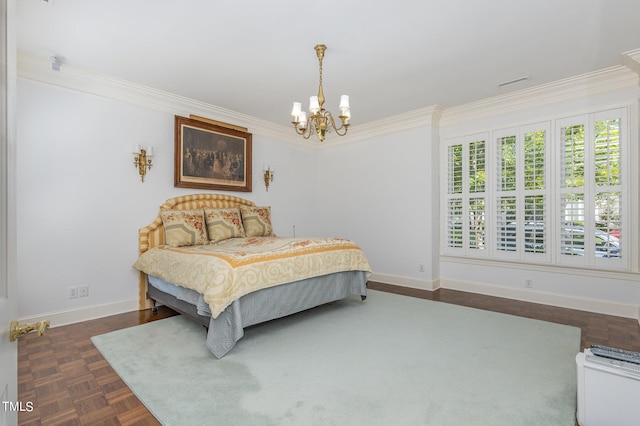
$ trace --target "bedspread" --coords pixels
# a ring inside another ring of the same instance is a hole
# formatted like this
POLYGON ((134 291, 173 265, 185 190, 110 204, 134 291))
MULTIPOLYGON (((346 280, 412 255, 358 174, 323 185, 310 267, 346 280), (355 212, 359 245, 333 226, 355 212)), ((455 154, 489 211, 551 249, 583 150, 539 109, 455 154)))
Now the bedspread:
POLYGON ((242 296, 260 289, 337 272, 360 270, 370 274, 370 267, 367 259, 361 249, 352 240, 337 238, 313 238, 309 239, 269 237, 252 237, 248 238, 234 238, 215 244, 183 247, 157 246, 143 253, 133 266, 148 275, 156 276, 168 282, 197 291, 203 295, 205 302, 209 304, 213 318, 217 318, 220 313, 235 300, 242 296))

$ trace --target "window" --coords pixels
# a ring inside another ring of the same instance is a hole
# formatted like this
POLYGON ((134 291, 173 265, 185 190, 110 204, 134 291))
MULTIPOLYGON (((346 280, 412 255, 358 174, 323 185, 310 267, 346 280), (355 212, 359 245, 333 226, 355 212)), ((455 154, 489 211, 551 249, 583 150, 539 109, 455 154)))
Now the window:
POLYGON ((474 137, 464 138, 449 145, 447 149, 447 193, 446 214, 447 226, 446 245, 450 251, 465 253, 469 251, 482 255, 487 249, 485 242, 486 234, 486 166, 487 162, 486 143, 486 135, 479 135, 474 137))
POLYGON ((462 144, 454 145, 448 147, 448 191, 449 197, 447 207, 447 243, 448 247, 457 248, 463 248, 463 242, 462 217, 463 212, 462 195, 462 144))
POLYGON ((484 198, 486 176, 485 173, 486 163, 485 140, 474 140, 469 143, 469 166, 468 183, 470 197, 468 203, 468 224, 469 240, 468 247, 472 250, 485 250, 484 240, 485 226, 485 196, 484 198))
POLYGON ((533 125, 503 130, 494 132, 496 164, 498 164, 496 187, 496 216, 495 220, 496 238, 496 257, 514 259, 528 259, 542 261, 549 261, 547 237, 548 198, 549 200, 547 184, 549 171, 547 155, 547 141, 549 133, 549 123, 541 123, 533 125))
POLYGON ((495 131, 488 133, 447 140, 446 160, 448 173, 443 183, 446 187, 446 219, 444 253, 474 257, 489 257, 494 259, 603 268, 629 268, 625 239, 628 202, 624 157, 627 141, 625 130, 627 109, 614 110, 495 131))
POLYGON ((628 268, 629 263, 626 249, 624 228, 626 185, 623 178, 622 154, 624 150, 625 135, 623 123, 626 117, 626 108, 563 119, 557 122, 560 156, 559 166, 560 184, 558 190, 560 217, 557 228, 561 236, 557 258, 558 263, 593 267, 628 268))

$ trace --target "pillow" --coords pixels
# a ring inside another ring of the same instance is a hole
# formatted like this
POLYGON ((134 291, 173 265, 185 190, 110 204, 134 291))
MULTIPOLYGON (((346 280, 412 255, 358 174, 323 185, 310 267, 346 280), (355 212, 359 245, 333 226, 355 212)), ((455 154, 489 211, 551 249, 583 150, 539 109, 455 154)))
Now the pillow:
POLYGON ((232 208, 217 208, 219 209, 205 208, 204 211, 208 235, 210 243, 215 243, 224 240, 236 237, 244 237, 245 233, 240 212, 236 206, 232 208))
POLYGON ((160 212, 164 227, 165 233, 165 243, 171 246, 176 247, 203 244, 207 243, 204 214, 203 210, 169 210, 160 212))
POLYGON ((247 237, 262 236, 274 236, 270 215, 271 206, 265 207, 247 206, 241 205, 240 208, 245 233, 247 237))

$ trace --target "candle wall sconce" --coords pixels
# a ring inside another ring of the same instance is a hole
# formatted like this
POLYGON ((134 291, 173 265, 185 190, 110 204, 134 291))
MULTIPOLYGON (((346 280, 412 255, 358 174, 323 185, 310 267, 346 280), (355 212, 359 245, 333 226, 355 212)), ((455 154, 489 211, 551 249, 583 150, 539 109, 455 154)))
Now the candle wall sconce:
POLYGON ((266 163, 263 167, 263 177, 265 186, 267 193, 271 182, 273 182, 274 178, 275 172, 274 168, 270 165, 266 163))
POLYGON ((142 147, 139 145, 134 145, 133 149, 134 161, 134 165, 138 170, 140 178, 143 183, 148 170, 150 170, 152 166, 153 147, 142 147))

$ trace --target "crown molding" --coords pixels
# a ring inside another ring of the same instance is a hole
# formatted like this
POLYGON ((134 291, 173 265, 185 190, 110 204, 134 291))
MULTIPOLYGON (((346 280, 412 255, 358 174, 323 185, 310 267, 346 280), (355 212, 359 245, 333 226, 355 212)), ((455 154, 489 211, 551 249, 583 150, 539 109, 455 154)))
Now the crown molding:
POLYGON ((187 116, 191 114, 207 117, 215 120, 234 123, 248 128, 251 133, 308 148, 321 149, 342 144, 425 125, 431 125, 439 119, 443 111, 440 106, 430 106, 387 118, 350 127, 348 136, 338 138, 330 137, 323 143, 315 139, 305 140, 292 131, 291 127, 266 121, 238 112, 134 83, 92 71, 69 64, 63 64, 58 72, 51 68, 51 58, 20 51, 18 55, 18 78, 30 80, 92 95, 132 104, 159 111, 187 116))
POLYGON ((442 108, 435 106, 420 109, 403 114, 351 127, 348 135, 339 139, 331 138, 323 142, 303 139, 288 126, 277 124, 238 112, 170 93, 78 67, 71 64, 62 64, 59 71, 54 71, 51 67, 51 58, 21 51, 18 54, 18 78, 34 81, 84 93, 140 106, 154 110, 185 116, 193 114, 221 121, 237 124, 248 128, 251 133, 309 148, 320 149, 337 145, 337 141, 344 142, 361 140, 371 137, 429 124, 433 121, 439 119, 442 114, 442 108))
POLYGON ((201 116, 224 122, 231 122, 248 128, 251 133, 282 141, 307 146, 299 141, 288 126, 273 123, 231 110, 130 82, 103 74, 94 72, 69 64, 62 64, 60 71, 53 71, 50 58, 18 51, 18 78, 30 80, 88 94, 102 97, 172 114, 188 116, 192 114, 201 116))
POLYGON ((444 127, 494 116, 571 100, 618 90, 637 87, 639 80, 639 71, 632 68, 640 66, 640 50, 636 50, 632 55, 623 56, 624 65, 616 66, 534 87, 446 109, 440 121, 440 126, 444 127))
POLYGON ((423 126, 437 126, 440 118, 443 112, 443 108, 438 105, 433 105, 386 118, 351 127, 348 134, 340 139, 334 138, 330 140, 326 140, 321 146, 318 141, 319 148, 328 148, 333 146, 342 145, 383 135, 423 126))
MULTIPOLYGON (((622 63, 631 70, 640 76, 640 49, 630 51, 622 53, 622 63)), ((640 84, 640 78, 639 80, 639 86, 640 84)))
POLYGON ((50 58, 18 50, 18 78, 25 79, 140 106, 168 113, 187 116, 192 114, 247 127, 251 133, 310 149, 324 149, 421 126, 442 127, 569 100, 591 95, 638 86, 640 70, 640 49, 622 53, 622 65, 499 96, 445 109, 437 104, 383 119, 352 126, 345 137, 330 137, 322 143, 316 139, 305 140, 295 133, 290 126, 281 125, 217 106, 144 86, 68 64, 63 64, 60 71, 53 71, 50 58))

